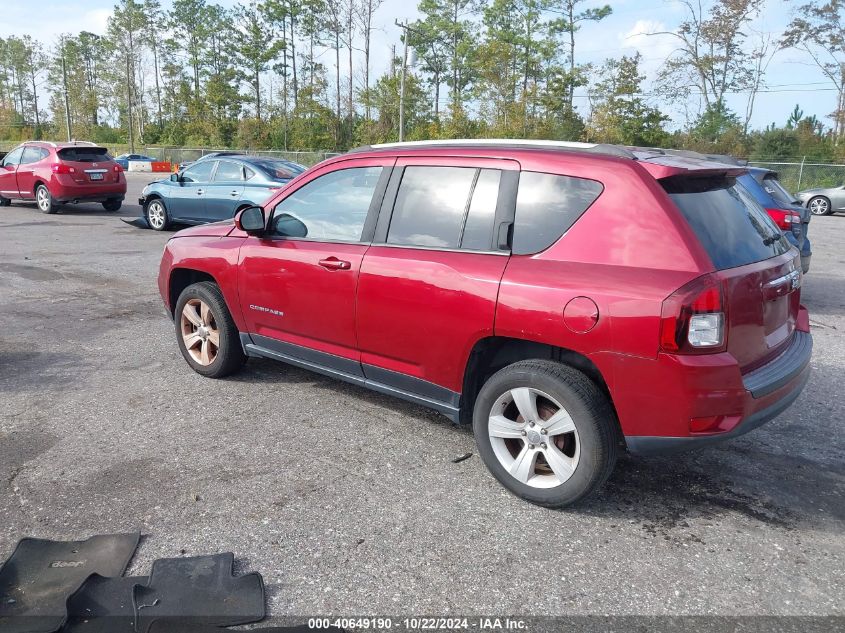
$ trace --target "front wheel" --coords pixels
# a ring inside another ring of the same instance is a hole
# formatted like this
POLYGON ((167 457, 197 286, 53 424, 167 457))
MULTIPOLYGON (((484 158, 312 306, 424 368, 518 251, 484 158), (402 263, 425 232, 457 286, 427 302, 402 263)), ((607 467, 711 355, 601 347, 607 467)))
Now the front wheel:
POLYGON ((592 493, 604 483, 615 465, 618 445, 614 414, 607 398, 591 380, 573 368, 552 361, 530 360, 512 364, 493 375, 482 387, 474 406, 473 427, 480 456, 495 478, 512 493, 532 503, 551 508, 565 507, 592 493))
POLYGON ((188 286, 180 295, 175 307, 174 318, 178 345, 183 356, 188 363, 197 373, 210 378, 221 378, 238 370, 246 360, 240 341, 238 332, 219 287, 214 282, 200 282, 188 286))
POLYGON ((148 225, 153 229, 159 231, 165 230, 169 225, 169 217, 165 206, 162 200, 157 198, 150 201, 145 208, 145 214, 148 225))
POLYGON ((35 192, 37 207, 38 205, 39 210, 46 214, 52 214, 56 213, 58 209, 58 205, 54 200, 47 187, 40 183, 36 188, 35 192))
POLYGON ((822 216, 829 215, 831 212, 831 203, 826 197, 818 196, 811 199, 808 204, 808 207, 813 215, 822 216))
POLYGON ((109 212, 113 212, 117 211, 121 208, 122 204, 122 200, 107 200, 106 202, 102 203, 105 210, 109 212))

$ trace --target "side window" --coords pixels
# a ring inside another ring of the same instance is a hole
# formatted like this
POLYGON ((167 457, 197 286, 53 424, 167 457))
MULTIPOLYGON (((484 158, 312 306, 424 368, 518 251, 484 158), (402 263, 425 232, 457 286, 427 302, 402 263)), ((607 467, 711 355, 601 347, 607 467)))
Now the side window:
POLYGON ((40 148, 36 147, 27 146, 24 150, 21 160, 20 159, 20 164, 29 164, 37 162, 41 160, 42 156, 40 148))
POLYGON ((2 163, 4 166, 9 165, 19 165, 24 149, 22 147, 14 150, 5 156, 2 163))
POLYGON ((474 188, 461 240, 461 248, 472 250, 490 250, 492 243, 492 236, 499 191, 501 170, 481 169, 474 188))
POLYGON ((270 234, 285 237, 297 237, 330 241, 360 241, 372 199, 383 171, 383 167, 361 167, 334 171, 319 177, 300 188, 284 199, 275 207, 270 224, 270 234))
POLYGON ((214 177, 214 182, 220 182, 243 181, 243 167, 239 164, 228 161, 220 161, 214 177))
POLYGON ((396 199, 386 240, 388 244, 448 248, 457 248, 460 242, 467 202, 478 170, 474 168, 411 166, 405 168, 396 199))
POLYGON ((248 167, 244 167, 245 175, 245 180, 249 180, 255 177, 256 174, 257 173, 248 167))
POLYGON ((599 196, 604 188, 599 182, 578 178, 535 172, 521 172, 516 206, 512 253, 517 254, 533 254, 545 250, 561 237, 599 196))
POLYGON ((217 164, 216 161, 203 161, 192 166, 185 170, 182 175, 182 180, 185 182, 196 182, 201 183, 210 181, 211 176, 214 166, 217 164))

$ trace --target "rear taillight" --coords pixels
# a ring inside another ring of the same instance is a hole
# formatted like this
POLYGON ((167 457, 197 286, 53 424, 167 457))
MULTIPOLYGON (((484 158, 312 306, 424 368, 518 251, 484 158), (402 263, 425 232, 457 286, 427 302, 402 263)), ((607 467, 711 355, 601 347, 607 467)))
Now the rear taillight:
POLYGON ((687 284, 671 295, 662 303, 660 334, 661 349, 666 352, 692 354, 724 351, 726 344, 726 318, 722 283, 708 274, 687 284))
POLYGON ((116 162, 113 168, 113 172, 118 173, 122 172, 124 171, 121 165, 117 163, 116 162))
POLYGON ((70 166, 63 163, 54 163, 51 167, 53 173, 58 174, 72 174, 76 172, 75 168, 70 166))
POLYGON ((789 210, 775 209, 766 209, 769 214, 781 230, 791 231, 797 235, 800 235, 801 215, 789 210))

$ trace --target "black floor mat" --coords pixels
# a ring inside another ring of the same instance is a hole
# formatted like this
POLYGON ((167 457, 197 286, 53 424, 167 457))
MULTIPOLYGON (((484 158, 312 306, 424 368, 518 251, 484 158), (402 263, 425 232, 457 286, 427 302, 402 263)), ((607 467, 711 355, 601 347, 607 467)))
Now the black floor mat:
POLYGON ((135 218, 120 218, 120 220, 129 225, 139 228, 148 229, 150 228, 146 218, 142 217, 137 217, 135 218))
POLYGON ((147 585, 148 577, 114 577, 110 578, 94 575, 87 579, 79 590, 67 602, 68 619, 61 633, 134 633, 135 617, 133 605, 133 592, 135 585, 147 585))
POLYGON ((231 552, 217 555, 185 558, 161 559, 154 561, 148 585, 134 587, 134 605, 137 616, 136 633, 149 633, 154 623, 159 631, 169 630, 164 628, 169 623, 186 628, 193 623, 209 626, 231 626, 261 621, 265 616, 265 595, 262 577, 256 572, 237 577, 232 576, 234 556, 231 552))
POLYGON ((87 578, 93 574, 104 576, 121 576, 133 555, 141 535, 137 533, 95 536, 85 541, 65 542, 26 538, 21 540, 11 556, 0 569, 0 630, 4 633, 51 633, 58 630, 66 620, 68 598, 78 590, 87 578))

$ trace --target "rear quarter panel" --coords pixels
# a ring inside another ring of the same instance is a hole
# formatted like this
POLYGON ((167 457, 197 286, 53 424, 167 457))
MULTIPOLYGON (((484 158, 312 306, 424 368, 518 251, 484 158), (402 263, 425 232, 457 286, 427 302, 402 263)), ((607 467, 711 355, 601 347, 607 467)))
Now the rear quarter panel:
POLYGON ((503 277, 498 300, 495 329, 496 335, 535 341, 570 349, 590 358, 602 374, 616 403, 616 385, 625 366, 621 361, 628 356, 654 360, 658 355, 660 314, 663 300, 676 289, 712 268, 712 264, 660 185, 635 161, 606 158, 590 160, 581 156, 574 160, 564 157, 553 162, 521 160, 523 170, 540 171, 596 180, 605 185, 602 194, 572 227, 550 248, 536 255, 512 256, 503 277), (565 307, 575 297, 588 297, 598 307, 598 322, 587 332, 574 332, 564 320, 565 307))

